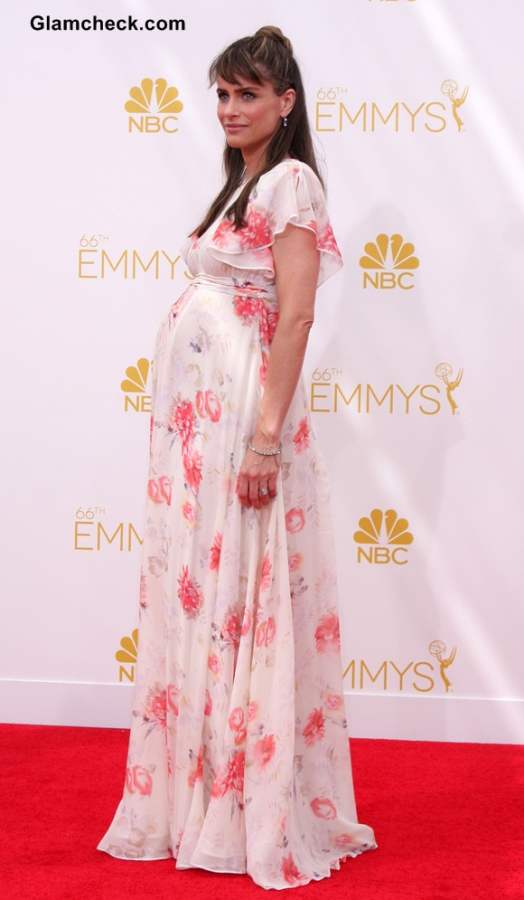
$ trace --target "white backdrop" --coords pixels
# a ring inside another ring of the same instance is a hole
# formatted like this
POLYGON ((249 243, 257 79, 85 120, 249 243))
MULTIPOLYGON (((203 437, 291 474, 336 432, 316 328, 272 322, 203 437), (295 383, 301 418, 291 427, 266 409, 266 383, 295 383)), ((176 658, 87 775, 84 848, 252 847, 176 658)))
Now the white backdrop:
MULTIPOLYGON (((32 31, 33 4, 23 2, 3 12, 4 235, 3 361, 9 387, 4 397, 3 616, 1 665, 3 722, 129 726, 133 683, 133 630, 137 628, 140 544, 147 469, 149 410, 147 367, 160 319, 188 282, 178 248, 219 188, 224 137, 216 116, 215 88, 207 88, 207 65, 225 45, 267 23, 277 24, 291 39, 303 74, 317 155, 327 182, 328 208, 346 266, 317 294, 317 314, 303 370, 311 387, 312 420, 330 468, 336 533, 346 703, 352 736, 522 743, 523 737, 522 412, 524 129, 521 111, 523 8, 516 0, 347 0, 314 5, 266 2, 260 18, 235 0, 224 6, 194 0, 176 9, 185 31, 32 31), (179 112, 129 112, 124 106, 145 79, 163 79, 178 91, 179 112)), ((120 1, 97 16, 169 18, 173 3, 120 1)), ((45 17, 92 18, 92 3, 55 1, 45 17)))

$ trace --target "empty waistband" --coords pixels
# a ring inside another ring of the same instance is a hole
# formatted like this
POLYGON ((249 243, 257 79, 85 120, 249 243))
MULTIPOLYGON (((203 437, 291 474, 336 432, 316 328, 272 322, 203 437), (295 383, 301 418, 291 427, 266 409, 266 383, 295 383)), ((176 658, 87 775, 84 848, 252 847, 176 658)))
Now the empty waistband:
POLYGON ((236 277, 228 276, 216 276, 205 273, 198 273, 191 279, 190 284, 200 284, 212 286, 236 294, 240 294, 244 293, 251 294, 260 294, 265 297, 271 298, 276 296, 275 286, 270 285, 266 286, 253 284, 247 280, 242 280, 236 277))

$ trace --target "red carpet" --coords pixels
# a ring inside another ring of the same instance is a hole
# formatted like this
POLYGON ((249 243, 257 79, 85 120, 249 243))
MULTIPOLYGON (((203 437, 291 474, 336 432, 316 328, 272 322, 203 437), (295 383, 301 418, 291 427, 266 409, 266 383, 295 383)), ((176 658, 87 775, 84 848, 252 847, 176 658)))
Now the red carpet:
MULTIPOLYGON (((341 869, 322 881, 280 892, 290 900, 321 897, 366 900, 481 900, 524 900, 524 748, 516 745, 434 743, 430 742, 350 739, 359 819, 374 828, 379 848, 343 863, 341 869)), ((122 790, 128 735, 128 730, 18 725, 0 725, 2 760, 2 839, 0 889, 1 900, 61 900, 151 898, 166 900, 184 896, 231 900, 269 894, 244 875, 220 875, 200 870, 176 870, 173 860, 141 862, 117 860, 95 849, 114 812, 122 790)))

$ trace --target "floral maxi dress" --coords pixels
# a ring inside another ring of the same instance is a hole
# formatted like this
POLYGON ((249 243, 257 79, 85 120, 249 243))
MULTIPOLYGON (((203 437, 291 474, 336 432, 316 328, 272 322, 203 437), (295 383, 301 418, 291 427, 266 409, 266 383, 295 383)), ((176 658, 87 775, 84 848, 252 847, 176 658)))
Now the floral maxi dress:
POLYGON ((235 491, 236 478, 256 421, 278 309, 271 244, 288 222, 314 231, 320 256, 319 285, 344 264, 328 218, 322 185, 311 166, 289 157, 260 177, 249 198, 244 228, 235 232, 229 219, 220 216, 200 238, 189 237, 180 251, 193 278, 160 323, 153 355, 150 454, 140 578, 139 642, 124 791, 110 826, 96 848, 120 859, 146 860, 175 858, 177 868, 201 867, 215 872, 246 873, 262 888, 285 889, 330 876, 343 860, 378 846, 372 828, 357 821, 343 692, 337 588, 327 473, 310 419, 302 373, 281 432, 282 446, 276 498, 261 510, 241 506, 235 491))

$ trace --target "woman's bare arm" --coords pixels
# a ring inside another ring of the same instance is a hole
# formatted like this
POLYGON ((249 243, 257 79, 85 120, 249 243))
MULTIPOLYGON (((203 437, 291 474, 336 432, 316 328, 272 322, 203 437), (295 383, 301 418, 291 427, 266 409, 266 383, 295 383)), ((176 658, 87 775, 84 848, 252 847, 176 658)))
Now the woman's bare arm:
MULTIPOLYGON (((255 429, 249 442, 261 449, 276 446, 301 373, 310 329, 314 320, 314 308, 320 260, 320 254, 316 247, 316 238, 312 231, 288 223, 286 229, 276 237, 273 246, 275 281, 279 307, 279 317, 270 347, 263 394, 255 429)), ((237 481, 237 491, 240 501, 247 506, 264 507, 276 494, 276 479, 280 461, 278 456, 262 456, 247 448, 237 481), (270 493, 260 497, 259 486, 267 487, 270 493)))
POLYGON ((298 227, 288 223, 285 231, 275 238, 273 249, 277 294, 279 306, 279 318, 271 345, 262 401, 257 422, 257 432, 269 443, 278 442, 283 424, 301 373, 310 329, 313 323, 316 288, 320 262, 320 253, 316 249, 315 235, 308 229, 298 227))

